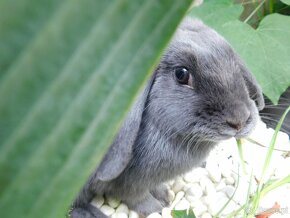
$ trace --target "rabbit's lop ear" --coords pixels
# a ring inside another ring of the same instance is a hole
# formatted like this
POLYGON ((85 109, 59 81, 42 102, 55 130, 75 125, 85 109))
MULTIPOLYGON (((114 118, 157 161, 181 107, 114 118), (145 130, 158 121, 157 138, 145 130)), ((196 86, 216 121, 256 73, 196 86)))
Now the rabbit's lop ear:
POLYGON ((132 147, 135 142, 138 135, 139 129, 141 124, 143 112, 149 95, 150 91, 155 79, 156 70, 150 79, 141 95, 135 103, 130 111, 114 141, 108 151, 98 168, 96 174, 96 178, 102 181, 108 181, 112 180, 118 176, 125 168, 129 162, 131 158, 132 152, 132 147))
POLYGON ((247 67, 242 66, 242 74, 249 92, 250 97, 254 100, 259 111, 263 109, 265 105, 263 96, 262 91, 256 80, 252 74, 245 68, 247 67))

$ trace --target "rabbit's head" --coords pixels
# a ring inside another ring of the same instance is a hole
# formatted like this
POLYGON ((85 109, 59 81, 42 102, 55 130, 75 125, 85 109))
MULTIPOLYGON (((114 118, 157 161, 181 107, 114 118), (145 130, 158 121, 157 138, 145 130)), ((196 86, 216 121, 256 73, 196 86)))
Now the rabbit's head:
POLYGON ((158 130, 164 140, 174 137, 175 141, 182 146, 182 142, 188 139, 194 144, 194 140, 216 142, 233 137, 240 138, 248 135, 255 125, 258 118, 258 111, 264 107, 264 102, 261 90, 255 79, 238 56, 231 47, 221 36, 198 20, 187 18, 181 24, 142 94, 132 109, 109 150, 97 171, 97 176, 100 180, 107 181, 117 177, 125 168, 132 157, 132 148, 141 130, 147 132, 145 137, 157 137, 151 135, 158 130), (140 127, 147 124, 147 129, 140 127))
POLYGON ((154 124, 165 133, 172 135, 186 136, 190 134, 200 140, 201 139, 212 141, 217 141, 233 137, 239 138, 248 135, 255 125, 258 118, 258 109, 264 108, 264 103, 261 90, 256 81, 245 66, 241 60, 228 43, 218 34, 213 30, 206 26, 200 21, 187 18, 180 26, 157 68, 154 83, 151 89, 147 105, 149 117, 153 117, 154 124))

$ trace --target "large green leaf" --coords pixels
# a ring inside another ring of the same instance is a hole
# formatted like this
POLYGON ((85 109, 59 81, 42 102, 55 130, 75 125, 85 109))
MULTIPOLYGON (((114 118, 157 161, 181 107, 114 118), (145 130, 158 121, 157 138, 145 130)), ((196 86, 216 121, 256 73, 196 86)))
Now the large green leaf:
POLYGON ((226 38, 240 55, 254 74, 262 87, 264 93, 275 103, 277 103, 280 96, 290 85, 290 63, 289 59, 290 55, 290 17, 277 14, 268 15, 262 20, 257 29, 254 29, 247 24, 238 20, 239 15, 238 10, 241 6, 239 5, 233 5, 231 0, 225 0, 221 2, 217 1, 207 0, 204 5, 199 8, 193 9, 192 15, 202 18, 206 23, 214 28, 226 38), (204 12, 208 10, 214 11, 213 7, 217 11, 219 16, 216 15, 210 16, 204 12), (228 17, 227 13, 232 7, 235 12, 235 15, 228 17))
MULTIPOLYGON (((15 30, 9 25, 14 25, 13 21, 6 22, 7 28, 1 22, 0 29, 8 30, 7 36, 15 34, 19 35, 19 41, 13 38, 6 37, 4 42, 13 47, 13 51, 6 59, 2 58, 5 68, 1 68, 0 93, 0 205, 1 217, 64 217, 69 205, 86 179, 102 158, 128 109, 149 72, 153 70, 161 53, 190 4, 191 0, 136 1, 122 0, 109 1, 95 0, 74 0, 64 1, 59 5, 56 1, 53 8, 51 0, 41 1, 44 17, 22 13, 14 14, 15 30), (43 19, 25 35, 19 26, 26 27, 32 19, 43 19), (14 46, 14 39, 20 45, 14 46)), ((14 1, 15 8, 31 4, 33 0, 14 1)), ((0 17, 11 3, 7 0, 0 3, 0 17)), ((13 17, 7 15, 7 19, 13 17)))

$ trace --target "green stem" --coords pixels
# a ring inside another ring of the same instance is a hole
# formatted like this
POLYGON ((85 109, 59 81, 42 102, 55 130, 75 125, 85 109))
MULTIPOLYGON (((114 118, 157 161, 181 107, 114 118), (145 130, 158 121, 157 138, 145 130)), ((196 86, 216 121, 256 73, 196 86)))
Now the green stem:
POLYGON ((274 0, 270 0, 269 3, 269 12, 271 15, 274 11, 274 0))
POLYGON ((243 155, 243 152, 241 139, 237 139, 237 143, 239 155, 243 171, 244 175, 246 175, 246 170, 245 163, 243 155))
POLYGON ((259 5, 254 9, 256 10, 253 10, 251 14, 244 20, 244 23, 247 23, 253 16, 261 7, 265 2, 267 0, 262 0, 264 1, 261 1, 259 5))

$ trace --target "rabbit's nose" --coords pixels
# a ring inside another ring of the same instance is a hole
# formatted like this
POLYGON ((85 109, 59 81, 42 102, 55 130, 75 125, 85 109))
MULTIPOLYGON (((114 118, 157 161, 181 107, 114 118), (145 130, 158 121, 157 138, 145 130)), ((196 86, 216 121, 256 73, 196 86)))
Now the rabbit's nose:
POLYGON ((235 131, 240 131, 246 124, 249 119, 251 114, 249 109, 246 106, 246 105, 241 102, 242 103, 237 103, 234 105, 233 106, 229 112, 228 110, 228 116, 225 117, 226 124, 233 129, 237 130, 235 131))
POLYGON ((236 129, 237 131, 241 130, 243 125, 241 124, 243 123, 232 121, 227 120, 226 123, 232 128, 236 129))

